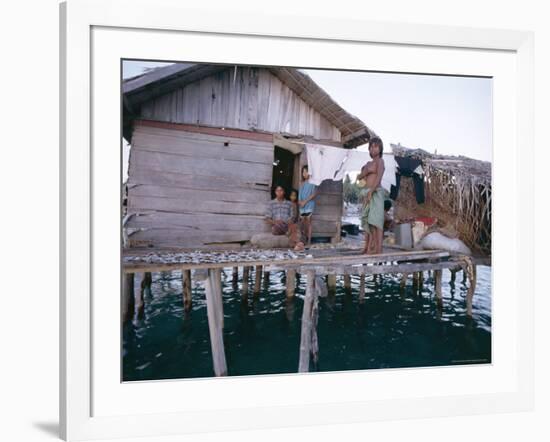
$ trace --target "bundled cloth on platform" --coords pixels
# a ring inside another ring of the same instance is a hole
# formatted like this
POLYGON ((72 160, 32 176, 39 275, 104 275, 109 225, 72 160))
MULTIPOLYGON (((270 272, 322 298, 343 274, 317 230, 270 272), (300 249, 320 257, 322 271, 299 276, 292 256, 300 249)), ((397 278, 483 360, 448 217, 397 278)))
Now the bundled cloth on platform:
MULTIPOLYGON (((371 158, 368 152, 364 152, 353 149, 346 149, 330 146, 315 144, 306 144, 307 154, 307 160, 310 177, 309 182, 316 185, 320 185, 324 180, 328 179, 336 181, 342 180, 347 173, 360 171, 361 169, 371 158)), ((391 186, 396 184, 396 166, 393 154, 384 155, 385 171, 380 185, 389 191, 391 186)))
MULTIPOLYGON (((383 229, 384 223, 384 202, 388 197, 388 191, 381 187, 379 187, 373 191, 370 201, 366 204, 364 204, 361 219, 361 224, 365 232, 370 232, 370 227, 372 226, 383 229)), ((361 196, 363 200, 367 197, 367 195, 370 189, 366 188, 361 191, 361 196)))

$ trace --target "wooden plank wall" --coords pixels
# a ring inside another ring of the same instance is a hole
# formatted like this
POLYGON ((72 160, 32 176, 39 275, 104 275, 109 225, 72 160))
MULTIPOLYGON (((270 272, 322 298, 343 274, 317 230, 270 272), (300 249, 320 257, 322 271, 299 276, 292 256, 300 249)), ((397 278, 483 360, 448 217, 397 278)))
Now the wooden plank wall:
POLYGON ((159 246, 202 247, 218 243, 233 243, 249 240, 253 234, 269 230, 263 219, 270 192, 274 151, 272 142, 236 138, 141 125, 136 125, 130 154, 128 188, 128 214, 140 214, 131 218, 127 225, 128 228, 141 229, 130 236, 130 246, 159 246))
POLYGON ((141 108, 141 118, 161 121, 250 130, 258 130, 274 133, 282 133, 298 136, 311 136, 318 140, 341 141, 341 132, 270 72, 266 69, 249 67, 229 68, 198 80, 143 104, 141 108))
MULTIPOLYGON (((319 187, 320 194, 316 199, 316 207, 313 217, 312 236, 317 237, 328 237, 339 239, 341 226, 341 220, 343 213, 343 185, 342 181, 337 181, 325 180, 319 187)), ((298 189, 301 184, 301 172, 302 166, 307 164, 307 152, 305 149, 296 157, 293 181, 293 186, 298 189)))

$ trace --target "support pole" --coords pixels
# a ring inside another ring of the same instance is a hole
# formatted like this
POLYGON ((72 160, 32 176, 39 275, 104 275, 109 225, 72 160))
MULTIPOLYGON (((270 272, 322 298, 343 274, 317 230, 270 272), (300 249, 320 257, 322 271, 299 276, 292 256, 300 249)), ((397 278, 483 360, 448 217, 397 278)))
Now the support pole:
POLYGON ((151 277, 151 273, 147 272, 143 274, 140 285, 140 290, 134 294, 136 301, 136 306, 137 314, 138 318, 143 318, 144 314, 145 301, 144 300, 145 291, 150 289, 150 283, 149 281, 151 277))
POLYGON ((408 274, 407 273, 403 273, 401 278, 400 285, 400 290, 403 291, 405 289, 408 276, 408 274))
POLYGON ((233 267, 232 272, 232 285, 234 290, 236 290, 238 286, 238 267, 233 267))
POLYGON ((344 288, 347 292, 351 291, 351 278, 350 274, 346 273, 345 275, 344 273, 344 288))
POLYGON ((150 272, 145 272, 142 279, 141 284, 141 288, 142 290, 151 289, 152 281, 152 273, 150 272))
POLYGON ((413 293, 416 295, 418 291, 419 281, 419 279, 418 272, 413 272, 413 293))
POLYGON ((243 267, 242 292, 242 297, 246 298, 247 297, 248 297, 249 286, 249 282, 250 266, 245 266, 243 267))
POLYGON ((327 277, 327 288, 329 293, 334 294, 336 290, 336 275, 334 274, 328 274, 327 277))
POLYGON ((264 271, 264 281, 263 279, 264 286, 265 288, 269 288, 270 278, 270 272, 268 271, 264 271))
POLYGON ((442 270, 434 270, 434 287, 438 305, 441 306, 443 301, 442 300, 442 270))
POLYGON ((298 372, 309 372, 310 358, 312 355, 315 362, 318 356, 317 324, 318 314, 318 299, 315 288, 315 272, 311 270, 307 270, 307 283, 302 316, 301 336, 299 362, 298 372))
POLYGON ((358 298, 360 303, 363 303, 365 298, 365 283, 366 275, 363 273, 361 273, 360 278, 359 290, 359 294, 358 298))
POLYGON ((182 280, 183 294, 182 292, 183 300, 184 310, 187 311, 191 310, 192 304, 192 287, 191 270, 182 270, 182 280))
POLYGON ((296 270, 292 269, 288 269, 287 271, 286 269, 286 294, 287 298, 292 298, 295 296, 296 278, 296 270))
POLYGON ((450 282, 451 284, 455 284, 456 279, 456 275, 457 271, 456 269, 450 269, 451 275, 450 282))
POLYGON ((205 283, 205 288, 207 307, 207 312, 213 362, 215 376, 227 376, 227 366, 225 356, 223 337, 223 306, 221 284, 221 273, 220 269, 209 269, 208 273, 208 277, 205 283))
POLYGON ((256 266, 255 269, 255 275, 254 292, 254 296, 259 296, 261 289, 262 268, 262 267, 263 266, 256 266))
POLYGON ((466 297, 467 310, 467 314, 470 318, 473 313, 473 298, 477 282, 477 269, 475 265, 470 257, 464 257, 462 266, 464 275, 468 277, 469 283, 468 289, 466 297))
POLYGON ((122 309, 122 318, 123 322, 125 322, 132 319, 134 314, 135 307, 134 288, 134 273, 124 273, 123 284, 122 309))
POLYGON ((418 271, 418 291, 419 295, 422 295, 424 280, 424 274, 421 270, 419 273, 418 271))

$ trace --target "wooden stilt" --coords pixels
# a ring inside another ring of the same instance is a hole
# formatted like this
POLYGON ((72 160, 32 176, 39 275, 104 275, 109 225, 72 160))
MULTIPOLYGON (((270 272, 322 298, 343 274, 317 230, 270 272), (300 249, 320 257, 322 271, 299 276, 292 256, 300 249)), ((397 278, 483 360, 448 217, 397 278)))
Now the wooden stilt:
POLYGON ((242 297, 248 297, 249 283, 250 266, 245 266, 243 267, 242 286, 242 297))
POLYGON ((418 289, 419 295, 422 295, 424 280, 424 273, 422 272, 418 272, 418 289))
POLYGON ((145 292, 148 288, 147 273, 144 273, 141 280, 140 289, 134 294, 135 298, 136 309, 138 318, 143 318, 144 314, 144 306, 145 308, 144 296, 145 292))
POLYGON ((403 273, 401 278, 400 285, 400 290, 403 291, 405 289, 408 276, 408 274, 407 273, 403 273))
POLYGON ((453 284, 454 284, 456 280, 456 276, 457 270, 453 269, 450 269, 451 274, 450 283, 453 284))
POLYGON ((225 356, 223 337, 223 306, 221 284, 221 273, 219 269, 209 269, 208 277, 205 283, 205 289, 207 305, 207 312, 213 362, 215 376, 227 376, 227 366, 225 356))
POLYGON ((467 314, 470 318, 473 313, 473 298, 477 282, 477 270, 476 266, 473 262, 470 257, 465 257, 463 265, 463 272, 467 277, 469 281, 468 291, 466 297, 467 314))
POLYGON ((358 298, 360 303, 364 302, 365 296, 365 280, 366 278, 364 273, 363 272, 360 276, 359 293, 359 294, 358 298))
POLYGON ((135 307, 134 288, 134 273, 124 273, 123 284, 122 307, 122 320, 125 322, 132 319, 134 314, 135 307))
POLYGON ((295 296, 296 278, 296 270, 292 269, 288 269, 286 272, 286 297, 291 298, 295 296))
POLYGON ((413 272, 413 293, 416 295, 418 291, 419 278, 418 273, 419 272, 413 272))
POLYGON ((235 291, 238 286, 238 267, 233 267, 232 272, 232 286, 235 291))
POLYGON ((346 273, 345 275, 344 273, 344 288, 347 292, 351 291, 351 278, 350 274, 346 273))
POLYGON ((264 287, 267 288, 269 287, 270 279, 270 272, 268 271, 264 271, 264 280, 263 278, 264 287))
POLYGON ((318 354, 317 325, 318 303, 318 299, 315 288, 315 271, 307 270, 307 284, 302 317, 299 365, 298 372, 309 372, 310 358, 312 354, 314 361, 317 360, 318 354))
POLYGON ((151 289, 152 281, 152 273, 150 272, 145 272, 143 275, 143 277, 141 283, 141 289, 144 290, 148 289, 149 290, 151 289))
POLYGON ((183 289, 182 291, 184 310, 187 311, 191 310, 192 304, 192 287, 191 270, 182 270, 182 285, 183 289))
POLYGON ((336 290, 336 275, 334 274, 328 274, 327 277, 327 288, 329 293, 334 294, 336 290))
POLYGON ((434 270, 434 285, 437 302, 440 305, 442 305, 442 270, 434 270))
POLYGON ((262 267, 263 266, 256 266, 255 269, 255 275, 254 292, 254 296, 259 296, 261 289, 262 268, 262 267))

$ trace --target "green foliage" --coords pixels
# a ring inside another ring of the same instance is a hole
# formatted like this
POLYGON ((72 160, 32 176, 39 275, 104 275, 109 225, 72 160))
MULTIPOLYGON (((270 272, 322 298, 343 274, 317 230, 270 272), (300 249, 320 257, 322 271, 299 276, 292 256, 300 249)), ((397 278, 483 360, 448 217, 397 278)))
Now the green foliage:
POLYGON ((343 183, 343 198, 345 202, 355 204, 359 202, 359 198, 360 190, 356 183, 352 183, 350 178, 347 173, 343 183))

